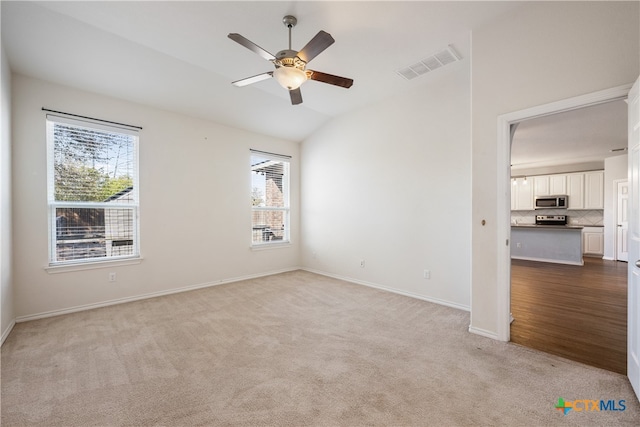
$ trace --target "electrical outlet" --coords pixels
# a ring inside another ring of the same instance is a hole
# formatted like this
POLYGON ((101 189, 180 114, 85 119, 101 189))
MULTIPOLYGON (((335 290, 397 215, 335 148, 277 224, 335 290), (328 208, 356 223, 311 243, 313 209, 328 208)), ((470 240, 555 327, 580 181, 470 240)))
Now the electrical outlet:
POLYGON ((517 248, 521 248, 521 246, 522 246, 520 242, 517 242, 516 245, 517 248))
POLYGON ((108 277, 108 281, 111 282, 116 282, 117 278, 116 273, 114 272, 110 272, 108 277))
POLYGON ((363 268, 365 267, 365 260, 361 260, 360 263, 360 267, 363 268))
POLYGON ((429 279, 431 278, 431 274, 430 270, 426 270, 426 268, 423 273, 424 280, 425 279, 429 279))

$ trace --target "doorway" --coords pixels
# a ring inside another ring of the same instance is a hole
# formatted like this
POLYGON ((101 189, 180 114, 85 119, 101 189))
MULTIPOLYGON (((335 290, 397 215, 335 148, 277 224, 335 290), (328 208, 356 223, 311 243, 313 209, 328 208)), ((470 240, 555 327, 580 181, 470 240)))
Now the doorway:
POLYGON ((622 374, 626 373, 627 265, 614 261, 624 248, 628 191, 627 183, 628 163, 625 148, 628 142, 627 129, 627 103, 617 100, 519 122, 512 136, 511 153, 512 176, 525 176, 524 180, 513 180, 513 195, 520 196, 524 193, 529 196, 512 204, 512 227, 524 224, 524 228, 512 228, 513 246, 527 248, 527 241, 521 243, 522 232, 542 246, 535 251, 511 248, 520 259, 511 259, 511 311, 513 320, 510 330, 511 342, 622 374), (568 195, 569 204, 561 209, 532 210, 532 196, 568 195), (582 229, 567 230, 531 229, 531 225, 546 218, 545 224, 565 223, 582 229), (559 247, 575 253, 574 265, 565 265, 565 260, 552 261, 560 252, 559 247), (605 192, 604 181, 605 158, 607 163, 608 184, 605 192), (520 260, 529 253, 538 261, 520 260), (626 178, 614 184, 610 183, 613 178, 626 178), (529 185, 521 185, 528 177, 529 185))
POLYGON ((511 184, 511 139, 513 125, 526 120, 545 116, 611 101, 625 99, 632 85, 625 85, 618 87, 573 98, 503 115, 498 117, 498 165, 501 170, 502 178, 498 180, 498 194, 503 195, 500 199, 497 219, 500 226, 498 230, 498 306, 498 323, 497 334, 499 339, 510 342, 511 310, 511 265, 510 248, 511 206, 510 202, 511 184))

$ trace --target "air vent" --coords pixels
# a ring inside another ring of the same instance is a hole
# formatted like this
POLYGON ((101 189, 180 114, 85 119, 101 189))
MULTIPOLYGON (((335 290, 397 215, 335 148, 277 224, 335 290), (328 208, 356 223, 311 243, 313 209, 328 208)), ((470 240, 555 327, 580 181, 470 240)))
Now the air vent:
POLYGON ((407 80, 411 80, 435 70, 451 63, 459 61, 461 58, 455 51, 452 46, 448 47, 409 66, 397 70, 398 74, 407 80))

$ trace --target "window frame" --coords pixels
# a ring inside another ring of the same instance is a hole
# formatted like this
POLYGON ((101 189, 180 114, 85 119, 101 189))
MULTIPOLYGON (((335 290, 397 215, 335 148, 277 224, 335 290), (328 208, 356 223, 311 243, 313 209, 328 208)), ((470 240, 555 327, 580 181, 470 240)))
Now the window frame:
POLYGON ((255 206, 251 203, 251 231, 250 240, 252 249, 263 249, 288 246, 291 242, 291 156, 250 149, 249 163, 250 171, 250 198, 253 191, 253 175, 255 172, 252 165, 254 156, 264 158, 268 160, 283 163, 284 169, 282 187, 284 207, 268 206, 255 206), (282 212, 284 217, 284 226, 282 239, 265 241, 256 241, 254 237, 256 230, 254 227, 253 219, 256 212, 282 212))
POLYGON ((47 154, 47 205, 48 227, 48 272, 55 272, 52 270, 66 271, 91 268, 105 264, 127 265, 133 263, 137 263, 141 260, 140 249, 139 178, 139 160, 140 130, 141 128, 94 119, 78 116, 68 117, 61 113, 56 112, 56 114, 47 113, 45 122, 47 154), (125 203, 109 204, 109 202, 55 201, 55 139, 52 135, 52 130, 56 123, 69 126, 73 126, 105 133, 125 134, 133 137, 133 170, 132 174, 133 188, 130 192, 132 200, 125 203), (57 247, 58 227, 56 219, 56 209, 63 208, 104 209, 106 214, 108 210, 122 209, 132 211, 132 254, 81 258, 83 259, 63 260, 57 260, 57 247))

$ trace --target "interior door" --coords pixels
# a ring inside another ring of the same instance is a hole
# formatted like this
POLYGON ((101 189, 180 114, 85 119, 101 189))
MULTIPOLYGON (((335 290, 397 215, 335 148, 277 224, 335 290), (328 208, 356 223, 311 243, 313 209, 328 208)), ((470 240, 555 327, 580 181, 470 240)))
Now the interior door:
POLYGON ((628 239, 627 241, 628 231, 628 182, 618 182, 617 187, 617 218, 616 225, 617 223, 616 236, 616 260, 621 261, 628 261, 628 239))
POLYGON ((628 96, 629 162, 629 207, 628 252, 630 261, 628 271, 628 334, 627 371, 628 377, 636 395, 640 400, 640 79, 638 79, 633 86, 628 96))

